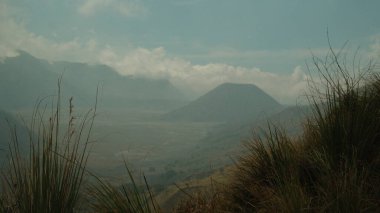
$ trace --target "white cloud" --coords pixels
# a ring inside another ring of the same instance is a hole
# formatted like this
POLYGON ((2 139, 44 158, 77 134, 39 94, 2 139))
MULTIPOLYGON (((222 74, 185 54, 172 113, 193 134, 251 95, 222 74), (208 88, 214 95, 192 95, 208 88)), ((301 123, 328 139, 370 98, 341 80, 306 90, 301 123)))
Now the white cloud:
POLYGON ((304 59, 305 57, 309 57, 312 55, 325 55, 329 50, 329 48, 320 48, 316 49, 314 48, 313 50, 305 49, 290 49, 278 50, 274 51, 270 50, 248 51, 228 50, 212 51, 202 56, 202 57, 217 58, 226 58, 253 59, 251 58, 260 59, 264 59, 269 57, 274 58, 285 58, 300 59, 304 59))
POLYGON ((22 23, 17 22, 8 14, 6 5, 0 4, 0 29, 8 29, 0 31, 0 58, 15 56, 18 49, 26 51, 37 57, 52 60, 60 60, 75 61, 97 63, 103 63, 112 67, 120 73, 124 75, 130 75, 161 79, 168 79, 176 86, 184 90, 191 90, 199 95, 206 92, 211 89, 224 82, 247 83, 252 83, 256 85, 273 96, 282 103, 289 103, 294 102, 306 86, 307 75, 303 72, 301 67, 296 67, 292 73, 288 75, 280 75, 269 72, 266 72, 254 67, 249 68, 245 67, 233 66, 221 63, 213 63, 202 65, 194 64, 189 61, 175 57, 169 57, 166 53, 163 47, 151 49, 137 48, 128 50, 118 51, 111 47, 105 47, 94 39, 87 40, 83 40, 76 38, 69 41, 58 42, 28 31, 22 23))
POLYGON ((134 0, 86 0, 79 6, 78 11, 79 13, 85 16, 91 16, 98 12, 103 10, 110 9, 117 12, 122 15, 127 16, 134 16, 145 15, 147 11, 145 7, 142 5, 140 1, 134 0))
POLYGON ((18 54, 16 50, 23 50, 37 57, 49 60, 60 60, 77 61, 94 62, 97 57, 95 50, 99 48, 96 39, 91 39, 86 41, 82 41, 78 38, 67 41, 58 42, 28 31, 22 22, 17 22, 9 12, 13 9, 9 7, 5 4, 0 2, 0 29, 7 29, 5 30, 0 30, 0 58, 15 56, 18 54))
POLYGON ((295 100, 302 95, 307 85, 307 76, 299 65, 290 75, 280 75, 269 72, 265 72, 257 68, 251 68, 232 66, 225 64, 217 63, 202 65, 197 65, 183 59, 167 56, 163 47, 159 47, 151 50, 139 48, 128 53, 122 56, 111 49, 103 50, 99 57, 100 62, 115 68, 119 72, 124 75, 130 75, 154 78, 163 78, 168 79, 176 86, 184 90, 191 90, 199 95, 204 93, 222 83, 228 82, 241 83, 251 83, 256 85, 264 90, 281 102, 286 103, 294 103, 295 100))
POLYGON ((8 17, 10 9, 5 3, 1 2, 0 3, 0 30, 0 43, 0 58, 8 57, 17 55, 17 53, 13 47, 14 46, 16 46, 22 36, 20 33, 24 34, 26 32, 20 24, 15 23, 13 20, 8 17))

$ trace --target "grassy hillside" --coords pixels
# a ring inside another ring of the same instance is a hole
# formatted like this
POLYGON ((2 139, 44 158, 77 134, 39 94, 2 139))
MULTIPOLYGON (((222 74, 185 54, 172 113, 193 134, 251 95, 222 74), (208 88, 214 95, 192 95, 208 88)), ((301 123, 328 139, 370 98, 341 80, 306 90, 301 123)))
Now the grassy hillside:
POLYGON ((348 69, 344 59, 340 61, 339 55, 332 51, 324 61, 314 58, 315 68, 320 77, 318 81, 311 82, 311 92, 309 97, 311 109, 302 127, 302 133, 297 135, 289 134, 278 124, 268 124, 266 132, 257 135, 245 143, 245 151, 241 153, 235 165, 231 166, 226 173, 223 169, 213 176, 218 176, 216 185, 212 180, 210 184, 202 178, 185 182, 175 189, 169 188, 166 195, 156 197, 163 205, 161 209, 146 177, 142 175, 142 182, 137 181, 132 170, 125 164, 126 178, 122 184, 116 185, 86 169, 90 153, 87 148, 91 145, 91 134, 96 108, 79 117, 72 114, 72 105, 68 117, 69 124, 61 127, 60 98, 53 107, 51 113, 46 115, 44 109, 35 111, 31 128, 36 133, 36 137, 30 137, 28 154, 24 155, 20 150, 18 138, 14 138, 10 153, 11 158, 9 168, 2 176, 2 193, 0 197, 0 209, 4 212, 159 212, 173 208, 175 212, 380 212, 380 76, 375 71, 373 66, 348 69))
POLYGON ((314 59, 315 70, 320 74, 319 80, 311 83, 310 101, 312 105, 312 113, 307 118, 303 127, 303 134, 298 137, 291 137, 279 126, 269 125, 265 135, 253 138, 245 144, 246 151, 239 159, 228 180, 216 191, 212 193, 196 193, 191 197, 179 203, 175 212, 376 212, 380 211, 380 145, 379 141, 380 125, 380 76, 374 72, 374 66, 348 68, 345 58, 339 58, 339 54, 332 51, 324 60, 314 59))

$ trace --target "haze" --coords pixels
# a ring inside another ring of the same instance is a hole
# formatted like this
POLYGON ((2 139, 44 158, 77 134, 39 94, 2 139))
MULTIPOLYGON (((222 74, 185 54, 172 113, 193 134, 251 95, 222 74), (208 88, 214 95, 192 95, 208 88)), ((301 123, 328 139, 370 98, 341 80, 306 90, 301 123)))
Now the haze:
POLYGON ((340 48, 345 41, 350 41, 350 45, 355 49, 359 46, 367 54, 379 54, 379 17, 376 12, 380 2, 371 0, 365 2, 336 0, 310 1, 297 0, 287 1, 256 1, 244 0, 238 1, 190 0, 186 1, 168 0, 159 1, 81 0, 60 1, 50 0, 22 0, 10 1, 2 0, 0 9, 1 13, 0 23, 1 29, 1 57, 14 56, 16 49, 21 49, 37 57, 54 61, 74 61, 107 64, 123 75, 131 75, 159 79, 168 79, 176 86, 196 97, 225 82, 254 83, 280 101, 286 103, 293 103, 305 86, 304 81, 307 77, 305 62, 312 54, 321 55, 325 54, 328 48, 326 32, 328 28, 333 48, 340 48))
MULTIPOLYGON (((269 123, 282 125, 289 136, 301 136, 304 118, 311 112, 305 97, 312 74, 309 69, 313 57, 323 57, 331 51, 342 51, 348 55, 357 55, 365 62, 378 60, 380 55, 380 0, 359 1, 355 0, 277 0, 85 0, 0 0, 0 149, 5 149, 11 137, 5 130, 10 123, 19 129, 20 140, 28 140, 28 127, 34 107, 42 98, 46 107, 57 93, 57 80, 62 78, 61 90, 63 115, 68 115, 72 106, 77 118, 94 105, 97 96, 98 110, 91 139, 94 143, 88 163, 88 168, 116 184, 121 184, 125 175, 124 158, 134 170, 143 172, 164 206, 171 207, 175 196, 164 194, 175 183, 208 177, 216 172, 222 173, 242 152, 241 142, 251 137, 253 131, 260 136, 269 123)), ((63 126, 69 124, 64 119, 63 126)))

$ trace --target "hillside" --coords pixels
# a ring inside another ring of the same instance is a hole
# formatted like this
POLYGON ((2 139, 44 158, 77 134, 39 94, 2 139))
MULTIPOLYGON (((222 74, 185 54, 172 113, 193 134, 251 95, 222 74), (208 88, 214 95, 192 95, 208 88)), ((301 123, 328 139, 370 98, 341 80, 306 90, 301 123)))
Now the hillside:
POLYGON ((274 112, 282 107, 276 100, 254 85, 250 84, 244 84, 224 83, 192 102, 185 106, 171 112, 163 116, 163 119, 175 121, 191 121, 214 122, 226 122, 248 120, 256 119, 265 114, 274 112))
POLYGON ((186 162, 187 164, 198 165, 198 169, 205 169, 211 165, 216 168, 225 167, 223 166, 232 164, 242 152, 243 144, 245 142, 254 135, 257 136, 263 136, 263 131, 268 129, 268 124, 273 124, 283 129, 290 137, 301 135, 303 125, 307 118, 311 113, 311 106, 289 106, 280 111, 266 117, 255 120, 253 119, 249 121, 228 123, 219 126, 209 131, 207 135, 196 144, 195 148, 188 151, 188 155, 195 156, 186 162), (208 164, 202 164, 207 159, 208 164))
POLYGON ((91 65, 82 63, 60 62, 50 62, 36 58, 25 52, 20 51, 19 56, 15 57, 7 58, 0 63, 0 100, 7 100, 0 103, 0 107, 5 109, 33 107, 37 99, 55 94, 57 89, 57 80, 62 75, 62 87, 63 95, 68 97, 72 96, 76 99, 75 103, 81 105, 92 105, 95 95, 96 89, 99 85, 100 90, 99 95, 101 105, 116 107, 143 107, 155 108, 178 107, 184 100, 183 96, 168 80, 159 80, 140 78, 136 78, 132 76, 122 76, 111 68, 104 65, 91 65))

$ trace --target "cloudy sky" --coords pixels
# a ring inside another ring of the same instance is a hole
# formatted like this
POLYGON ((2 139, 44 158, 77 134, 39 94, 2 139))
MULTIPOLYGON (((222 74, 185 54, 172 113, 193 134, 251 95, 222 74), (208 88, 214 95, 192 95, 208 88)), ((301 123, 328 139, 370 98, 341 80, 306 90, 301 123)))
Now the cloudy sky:
POLYGON ((326 32, 328 28, 331 42, 334 48, 339 48, 344 42, 349 41, 349 48, 355 49, 359 46, 364 56, 377 58, 380 54, 380 1, 376 0, 246 0, 0 0, 0 58, 8 57, 17 55, 16 49, 24 50, 37 57, 53 61, 61 60, 108 64, 121 74, 157 78, 166 78, 179 88, 193 91, 201 94, 221 83, 226 82, 254 83, 283 103, 293 103, 302 92, 306 85, 307 72, 305 62, 311 58, 311 54, 323 55, 327 52, 328 46, 326 32))

